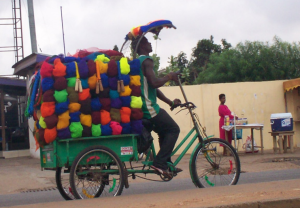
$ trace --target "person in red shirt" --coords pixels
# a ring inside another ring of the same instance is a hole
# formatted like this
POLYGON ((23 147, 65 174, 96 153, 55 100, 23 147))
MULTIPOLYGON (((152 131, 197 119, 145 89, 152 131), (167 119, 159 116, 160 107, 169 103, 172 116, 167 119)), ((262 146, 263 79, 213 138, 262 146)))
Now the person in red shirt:
MULTIPOLYGON (((225 104, 226 100, 225 94, 220 94, 219 96, 220 104, 218 110, 220 118, 219 123, 220 138, 225 140, 225 130, 221 128, 224 124, 224 120, 225 116, 229 116, 229 119, 233 119, 235 117, 231 115, 231 111, 229 109, 225 104)), ((232 137, 232 130, 228 131, 228 141, 231 145, 232 137)))

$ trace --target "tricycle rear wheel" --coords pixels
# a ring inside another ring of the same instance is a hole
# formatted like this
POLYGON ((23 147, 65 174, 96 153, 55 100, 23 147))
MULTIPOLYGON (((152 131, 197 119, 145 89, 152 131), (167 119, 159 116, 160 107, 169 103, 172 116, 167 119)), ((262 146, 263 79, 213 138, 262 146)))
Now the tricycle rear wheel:
POLYGON ((62 197, 66 200, 71 200, 75 199, 74 195, 72 194, 70 185, 69 180, 69 173, 65 173, 65 168, 63 167, 58 167, 56 171, 56 181, 57 187, 62 197))
POLYGON ((121 194, 124 186, 124 167, 121 161, 117 155, 110 149, 103 146, 96 146, 88 147, 79 153, 73 162, 70 173, 70 184, 74 195, 76 199, 80 199, 95 198, 100 196, 117 196, 121 194))

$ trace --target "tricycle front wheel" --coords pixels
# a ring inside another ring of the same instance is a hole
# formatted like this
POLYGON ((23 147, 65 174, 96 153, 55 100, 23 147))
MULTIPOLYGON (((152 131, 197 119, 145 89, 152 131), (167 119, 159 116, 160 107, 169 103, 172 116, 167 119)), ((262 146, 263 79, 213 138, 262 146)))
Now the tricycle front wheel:
POLYGON ((70 184, 75 198, 80 199, 95 198, 100 196, 116 196, 121 194, 124 186, 124 167, 121 161, 117 155, 113 151, 106 147, 97 145, 98 146, 89 147, 80 152, 74 161, 71 167, 70 176, 70 184))

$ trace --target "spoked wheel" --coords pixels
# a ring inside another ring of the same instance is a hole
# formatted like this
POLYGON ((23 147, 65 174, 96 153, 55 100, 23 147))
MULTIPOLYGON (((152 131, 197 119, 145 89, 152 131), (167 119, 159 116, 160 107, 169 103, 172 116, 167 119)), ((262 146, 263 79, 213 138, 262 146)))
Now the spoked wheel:
POLYGON ((214 138, 204 141, 204 146, 199 146, 196 150, 193 156, 191 166, 191 174, 193 178, 193 181, 197 187, 201 188, 221 186, 226 186, 233 185, 237 184, 240 174, 240 163, 239 158, 236 152, 232 146, 227 142, 221 139, 214 138), (225 148, 226 155, 223 155, 223 148, 225 148))
POLYGON ((70 182, 73 194, 74 194, 75 198, 80 199, 95 198, 100 196, 116 196, 121 194, 124 186, 124 168, 122 163, 117 155, 113 151, 106 147, 102 146, 93 146, 88 148, 87 148, 80 152, 73 162, 70 173, 70 182))
POLYGON ((56 171, 56 181, 57 187, 60 193, 65 200, 71 200, 75 199, 75 198, 71 190, 71 187, 69 181, 69 173, 68 169, 67 169, 63 167, 58 167, 56 171))

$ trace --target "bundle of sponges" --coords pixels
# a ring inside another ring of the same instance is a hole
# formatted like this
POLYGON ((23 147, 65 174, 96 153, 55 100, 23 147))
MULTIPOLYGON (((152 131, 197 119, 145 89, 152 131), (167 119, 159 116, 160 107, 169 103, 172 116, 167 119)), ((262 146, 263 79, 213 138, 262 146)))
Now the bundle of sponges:
POLYGON ((132 60, 134 61, 129 62, 130 68, 130 81, 131 97, 131 101, 130 105, 131 109, 131 116, 132 132, 134 133, 141 134, 143 125, 142 124, 143 113, 141 108, 142 108, 141 89, 140 65, 140 63, 139 59, 132 60))
POLYGON ((55 79, 53 76, 54 68, 56 73, 61 64, 60 60, 56 62, 58 67, 56 68, 52 65, 45 61, 41 66, 40 73, 42 78, 41 87, 40 89, 43 93, 43 97, 42 102, 40 107, 35 109, 37 113, 36 112, 35 132, 37 132, 36 138, 39 140, 41 145, 47 144, 52 142, 56 139, 57 135, 57 125, 58 119, 55 113, 56 106, 55 97, 54 84, 57 88, 57 84, 55 84, 55 79))
POLYGON ((34 135, 39 144, 44 145, 52 142, 57 138, 62 139, 86 137, 92 137, 135 133, 140 134, 142 129, 142 124, 141 120, 143 116, 142 107, 140 75, 140 63, 138 59, 128 62, 126 58, 119 56, 115 56, 111 58, 106 54, 99 52, 89 53, 88 56, 82 58, 55 56, 50 59, 43 62, 40 71, 41 80, 39 92, 43 93, 40 105, 35 106, 34 112, 35 126, 34 135))
POLYGON ((40 108, 40 113, 37 114, 35 129, 35 138, 39 138, 39 143, 43 145, 50 143, 57 138, 70 138, 73 136, 70 131, 70 113, 79 108, 78 107, 78 93, 72 90, 76 82, 76 66, 78 59, 74 59, 70 57, 55 56, 50 59, 43 62, 40 71, 42 78, 41 89, 43 93, 41 106, 37 106, 36 109, 40 108), (62 63, 63 59, 67 63, 62 63))

